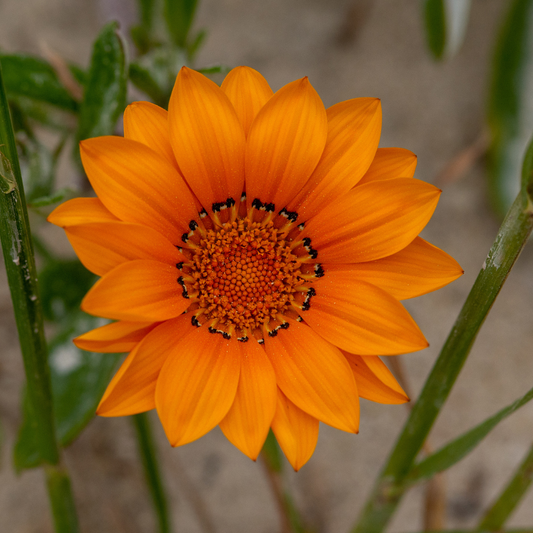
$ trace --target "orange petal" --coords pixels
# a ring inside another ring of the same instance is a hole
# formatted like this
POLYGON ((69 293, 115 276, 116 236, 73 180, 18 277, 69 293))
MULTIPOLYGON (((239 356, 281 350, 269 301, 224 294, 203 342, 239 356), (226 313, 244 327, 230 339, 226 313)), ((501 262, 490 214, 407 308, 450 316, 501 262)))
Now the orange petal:
POLYGON ((275 372, 278 385, 287 397, 300 408, 312 416, 336 428, 354 433, 358 431, 359 419, 359 408, 356 384, 347 361, 340 351, 318 335, 309 327, 296 321, 289 319, 289 329, 280 331, 277 336, 265 338, 265 347, 275 372))
POLYGON ((318 260, 322 262, 349 263, 370 261, 394 254, 410 244, 425 226, 433 214, 441 191, 432 185, 415 179, 400 178, 393 180, 383 180, 356 187, 342 198, 326 207, 306 224, 301 236, 311 238, 311 246, 318 251, 318 260))
POLYGON ((81 349, 92 352, 115 353, 130 352, 151 331, 158 325, 158 323, 146 322, 135 322, 119 321, 97 328, 77 337, 73 341, 76 346, 81 349))
POLYGON ((141 259, 152 259, 173 265, 186 259, 169 240, 154 229, 144 225, 119 222, 107 222, 105 223, 93 223, 67 227, 65 230, 71 244, 79 258, 86 268, 97 275, 102 276, 120 264, 130 260, 141 259))
POLYGON ((142 342, 130 353, 110 383, 97 409, 97 414, 104 416, 121 416, 139 413, 155 408, 155 397, 156 381, 166 359, 180 340, 194 330, 188 317, 185 315, 161 324, 146 336, 142 342))
POLYGON ((367 170, 373 159, 378 145, 381 131, 382 114, 380 100, 375 98, 358 98, 334 105, 327 110, 328 124, 328 135, 324 152, 313 174, 300 193, 295 201, 289 205, 289 210, 298 212, 300 221, 307 220, 335 199, 346 193, 357 184, 367 170))
POLYGON ((240 357, 241 364, 239 382, 234 402, 226 416, 219 424, 226 437, 243 453, 255 461, 263 446, 276 410, 277 394, 276 378, 271 364, 264 350, 256 341, 252 341, 244 343, 239 343, 240 357))
POLYGON ((387 366, 378 356, 361 356, 363 360, 369 369, 385 384, 390 388, 404 395, 405 395, 405 392, 387 366))
POLYGON ((309 310, 303 312, 302 317, 317 333, 336 346, 351 353, 366 355, 393 355, 425 349, 428 344, 421 331, 404 307, 395 299, 383 290, 368 283, 356 280, 352 276, 342 272, 329 272, 313 284, 317 294, 311 298, 309 310))
MULTIPOLYGON (((384 404, 401 404, 410 400, 403 391, 399 392, 386 384, 377 377, 366 364, 366 359, 358 355, 343 352, 347 359, 352 369, 357 385, 359 396, 365 399, 384 404)), ((388 372, 384 363, 380 361, 378 357, 373 357, 374 360, 378 360, 388 372)), ((394 378, 389 370, 390 377, 394 378)))
POLYGON ((163 321, 180 315, 190 304, 189 300, 182 297, 182 291, 177 281, 178 275, 177 267, 155 261, 143 260, 136 260, 119 265, 98 281, 90 290, 82 301, 82 309, 90 314, 119 320, 142 321, 163 321))
POLYGON ((438 289, 448 284, 462 275, 463 271, 457 262, 449 255, 417 236, 413 242, 395 254, 375 261, 347 265, 337 264, 323 265, 325 272, 341 272, 355 280, 365 281, 381 288, 399 300, 416 297, 438 289))
POLYGON ((233 105, 246 135, 248 134, 251 125, 258 112, 270 98, 274 93, 263 76, 259 72, 249 67, 241 66, 235 68, 230 71, 222 83, 221 88, 225 93, 233 105))
POLYGON ((241 364, 241 355, 238 342, 235 338, 227 340, 217 333, 210 334, 207 327, 200 327, 177 345, 163 367, 157 383, 156 392, 156 402, 158 413, 168 438, 172 446, 179 446, 198 439, 216 426, 225 417, 234 401, 237 389, 241 364))
POLYGON ((246 192, 249 205, 256 197, 264 203, 275 203, 277 211, 286 206, 301 189, 314 170, 324 150, 327 134, 327 116, 322 101, 307 79, 303 78, 287 85, 274 94, 258 113, 249 133, 246 149, 246 192))
POLYGON ((169 122, 171 142, 177 162, 191 188, 207 210, 216 202, 225 202, 229 197, 239 202, 244 186, 244 159, 245 139, 244 132, 232 104, 224 93, 215 83, 196 71, 183 67, 178 75, 169 104, 169 122))
POLYGON ((408 150, 401 148, 378 148, 372 163, 358 185, 360 185, 375 181, 394 178, 405 177, 411 178, 414 175, 417 164, 417 158, 415 154, 408 150))
POLYGON ((168 112, 164 109, 152 103, 144 101, 137 101, 127 106, 124 115, 124 138, 140 142, 149 147, 163 157, 173 165, 177 167, 177 163, 175 159, 170 140, 168 122, 168 112))
POLYGON ((67 227, 71 225, 75 225, 96 222, 118 221, 119 219, 112 214, 103 204, 98 198, 75 198, 65 202, 52 211, 47 219, 51 223, 61 227, 67 227))
POLYGON ((279 388, 278 391, 276 412, 272 423, 272 429, 280 446, 291 465, 296 472, 309 460, 313 453, 317 443, 319 431, 319 421, 302 410, 289 400, 279 388))
POLYGON ((198 216, 191 193, 178 172, 167 160, 143 144, 119 137, 108 136, 85 140, 80 143, 81 157, 87 175, 96 193, 106 207, 115 215, 124 221, 147 225, 158 231, 175 244, 181 243, 181 236, 189 230, 189 222, 198 216))

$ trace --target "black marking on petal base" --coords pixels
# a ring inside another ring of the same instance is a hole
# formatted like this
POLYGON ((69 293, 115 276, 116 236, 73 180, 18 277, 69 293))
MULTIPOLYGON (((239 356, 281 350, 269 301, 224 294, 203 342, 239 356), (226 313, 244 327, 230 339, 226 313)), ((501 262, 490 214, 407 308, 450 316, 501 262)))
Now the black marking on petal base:
POLYGON ((189 238, 189 234, 188 233, 184 233, 181 238, 184 243, 187 243, 189 238))
POLYGON ((263 344, 265 343, 264 339, 258 339, 257 342, 262 345, 263 344))
POLYGON ((178 262, 180 263, 176 263, 176 268, 180 270, 184 267, 183 266, 184 262, 178 262))
POLYGON ((315 276, 315 277, 319 278, 324 276, 325 274, 324 270, 321 264, 320 263, 316 263, 314 268, 315 276))
POLYGON ((278 335, 279 330, 284 329, 288 329, 290 325, 288 322, 284 322, 276 327, 276 328, 268 332, 268 334, 270 337, 274 337, 278 335))
POLYGON ((222 335, 224 339, 231 339, 231 334, 223 330, 214 329, 216 328, 210 326, 208 329, 208 332, 214 334, 216 334, 217 333, 222 335))
POLYGON ((303 322, 303 318, 299 315, 296 319, 297 322, 303 322))
POLYGON ((244 337, 239 337, 236 339, 240 342, 246 342, 250 339, 246 336, 242 336, 244 337))
POLYGON ((312 297, 316 295, 316 290, 312 287, 311 286, 308 290, 304 303, 302 305, 302 310, 307 311, 305 310, 309 310, 310 306, 310 301, 312 297))
POLYGON ((195 231, 198 227, 198 223, 194 220, 191 220, 189 223, 189 227, 191 231, 195 231))
POLYGON ((227 198, 227 200, 223 202, 216 202, 212 204, 212 211, 216 213, 221 211, 227 208, 230 208, 235 205, 235 200, 232 198, 227 198))
POLYGON ((177 280, 178 284, 180 284, 182 288, 182 296, 187 299, 189 298, 188 291, 185 283, 182 276, 180 276, 177 280))
POLYGON ((201 325, 196 316, 192 316, 191 319, 191 323, 193 326, 200 327, 201 325))
POLYGON ((284 208, 278 214, 286 218, 291 222, 295 222, 296 221, 298 217, 298 213, 296 212, 291 212, 286 210, 288 209, 284 208))
POLYGON ((255 198, 252 203, 252 207, 258 210, 266 211, 267 212, 271 212, 275 211, 275 204, 273 203, 265 203, 261 202, 258 198, 255 198))
POLYGON ((300 223, 302 224, 298 225, 298 229, 301 231, 303 231, 304 227, 305 227, 305 223, 300 223))
POLYGON ((312 259, 316 259, 318 255, 318 251, 314 249, 311 245, 311 238, 307 237, 303 239, 303 243, 304 247, 307 251, 311 257, 312 259))
POLYGON ((202 209, 199 213, 200 218, 205 218, 208 214, 206 210, 204 209, 206 208, 202 208, 202 209))
POLYGON ((242 202, 246 201, 246 194, 244 191, 241 196, 240 201, 242 202))

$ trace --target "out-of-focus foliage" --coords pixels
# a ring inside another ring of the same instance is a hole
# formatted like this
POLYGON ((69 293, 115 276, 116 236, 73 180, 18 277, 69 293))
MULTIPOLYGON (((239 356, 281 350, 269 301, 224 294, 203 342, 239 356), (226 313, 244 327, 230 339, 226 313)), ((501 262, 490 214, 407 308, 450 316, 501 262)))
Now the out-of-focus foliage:
POLYGON ((498 36, 494 53, 489 91, 489 98, 487 116, 491 134, 491 146, 489 151, 488 168, 491 201, 496 212, 503 216, 520 188, 520 161, 533 127, 533 0, 513 0, 510 4, 498 36))
POLYGON ((455 55, 463 43, 465 36, 469 18, 471 4, 471 0, 424 0, 423 5, 423 16, 427 42, 429 48, 435 59, 441 59, 455 55))
POLYGON ((124 110, 126 104, 127 82, 127 74, 124 43, 117 31, 118 23, 113 22, 108 24, 103 28, 94 44, 90 67, 88 73, 84 91, 84 96, 80 108, 77 136, 77 141, 93 137, 112 134, 117 121, 124 110))
MULTIPOLYGON (((29 207, 42 216, 51 204, 76 196, 87 196, 87 191, 75 189, 85 184, 84 180, 59 190, 56 185, 57 165, 66 145, 74 144, 74 169, 80 169, 77 142, 87 138, 115 133, 116 124, 126 105, 129 81, 155 103, 166 107, 177 72, 183 65, 191 62, 205 38, 205 32, 191 33, 197 1, 138 0, 140 22, 130 30, 138 55, 127 65, 125 45, 116 21, 105 25, 94 42, 89 68, 66 63, 61 57, 51 54, 45 59, 28 55, 6 54, 0 56, 17 143, 25 191, 29 207), (43 126, 51 133, 45 142, 40 138, 43 126)), ((94 411, 117 364, 118 356, 114 354, 96 354, 83 352, 73 345, 72 338, 99 325, 99 321, 78 310, 81 300, 96 278, 76 260, 58 259, 42 239, 35 235, 34 244, 42 263, 39 275, 43 313, 55 333, 50 343, 50 362, 55 422, 60 445, 66 446, 78 435, 94 415, 94 411)), ((35 437, 35 424, 26 393, 23 402, 23 421, 14 452, 15 464, 18 470, 38 466, 41 462, 35 437)), ((225 67, 216 66, 206 69, 205 73, 218 73, 226 71, 225 67)))

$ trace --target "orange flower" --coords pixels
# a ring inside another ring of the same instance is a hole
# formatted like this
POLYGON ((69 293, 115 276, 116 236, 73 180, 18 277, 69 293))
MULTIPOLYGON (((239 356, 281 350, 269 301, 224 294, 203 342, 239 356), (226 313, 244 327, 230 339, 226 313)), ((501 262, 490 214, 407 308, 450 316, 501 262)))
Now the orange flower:
POLYGON ((101 277, 86 296, 81 307, 89 313, 118 321, 77 337, 76 346, 92 351, 129 353, 101 400, 97 413, 103 416, 124 416, 156 408, 172 446, 193 442, 219 424, 226 437, 252 460, 258 456, 270 427, 295 470, 311 457, 318 439, 319 421, 350 433, 359 431, 359 397, 383 403, 402 403, 409 399, 379 357, 424 349, 428 343, 400 301, 438 289, 461 275, 461 268, 451 257, 417 236, 433 214, 441 191, 431 185, 412 178, 417 158, 409 151, 396 148, 377 149, 381 126, 380 100, 360 97, 326 108, 306 78, 292 82, 274 94, 263 77, 251 68, 239 67, 230 72, 220 87, 197 72, 184 67, 177 77, 168 112, 152 104, 139 101, 127 107, 124 118, 125 138, 101 137, 81 142, 82 163, 98 197, 73 199, 58 207, 48 219, 63 228, 84 266, 101 277))

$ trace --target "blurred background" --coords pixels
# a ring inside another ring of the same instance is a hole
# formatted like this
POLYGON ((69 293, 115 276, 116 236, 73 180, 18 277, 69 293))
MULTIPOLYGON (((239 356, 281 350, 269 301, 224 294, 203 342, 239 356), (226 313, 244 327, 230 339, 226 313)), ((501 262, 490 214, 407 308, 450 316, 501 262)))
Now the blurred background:
MULTIPOLYGON (((405 373, 416 397, 480 269, 501 222, 491 205, 486 169, 487 117, 491 71, 498 34, 510 3, 506 0, 473 0, 462 49, 445 61, 435 61, 428 48, 419 1, 405 0, 200 0, 194 29, 206 29, 207 37, 195 60, 196 67, 248 65, 263 73, 273 89, 307 75, 327 106, 362 95, 381 98, 383 109, 382 147, 395 146, 411 149, 419 157, 416 177, 444 189, 437 211, 422 236, 458 259, 466 275, 440 291, 405 303, 432 346, 425 351, 402 356, 405 373)), ((271 533, 281 530, 275 503, 262 463, 253 463, 229 443, 218 428, 198 441, 174 450, 168 444, 156 416, 152 414, 176 531, 190 533, 219 532, 271 533)), ((437 448, 525 393, 533 381, 533 247, 528 245, 519 260, 485 324, 462 373, 429 439, 437 448)), ((319 533, 346 532, 355 520, 407 415, 407 407, 381 405, 362 400, 360 435, 349 435, 322 425, 316 453, 297 475, 286 468, 285 482, 292 487, 298 508, 319 533)), ((131 420, 95 418, 65 452, 79 509, 82 532, 149 533, 157 528, 143 476, 131 420)), ((139 18, 135 0, 0 0, 0 52, 22 52, 47 57, 55 55, 87 68, 93 42, 104 23, 117 19, 124 37, 139 18)), ((24 375, 7 282, 2 266, 0 274, 0 459, 0 530, 12 533, 44 533, 52 531, 42 471, 25 470, 17 476, 11 455, 21 420, 21 398, 24 375)), ((528 405, 497 427, 470 456, 445 474, 447 527, 472 527, 488 503, 499 492, 533 440, 533 405, 528 405)), ((406 496, 390 528, 391 533, 421 530, 424 487, 417 487, 406 496)), ((44 218, 32 215, 33 229, 64 258, 73 255, 62 230, 45 226, 44 218)), ((79 172, 69 156, 73 146, 58 161, 59 184, 79 183, 79 172)), ((517 527, 533 524, 533 496, 526 497, 508 525, 517 527)), ((147 98, 134 89, 129 92, 128 101, 147 98)), ((129 60, 135 57, 133 45, 129 47, 129 60)))

